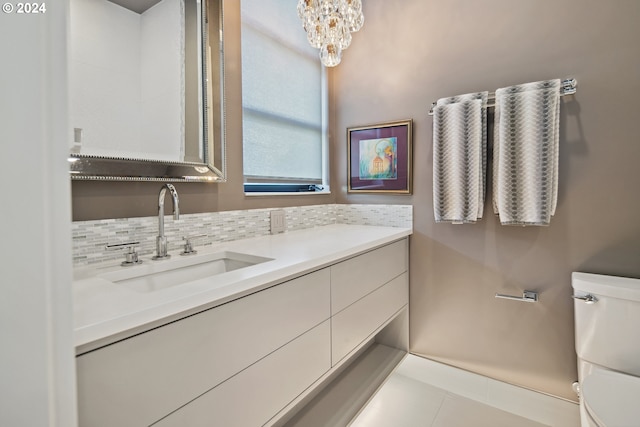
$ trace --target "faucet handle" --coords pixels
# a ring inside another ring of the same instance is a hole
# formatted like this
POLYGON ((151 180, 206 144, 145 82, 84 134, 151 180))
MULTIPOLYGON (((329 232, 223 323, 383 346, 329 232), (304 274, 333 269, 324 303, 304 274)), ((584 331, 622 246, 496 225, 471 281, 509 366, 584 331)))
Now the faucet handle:
POLYGON ((110 244, 106 245, 106 250, 116 250, 127 249, 127 252, 125 254, 126 260, 121 263, 122 266, 130 266, 140 264, 143 262, 138 256, 138 254, 136 251, 136 247, 140 245, 139 241, 135 242, 130 242, 115 244, 110 244))
POLYGON ((193 255, 197 253, 197 250, 193 249, 193 246, 191 241, 200 238, 208 237, 207 236, 206 234, 199 234, 201 235, 183 236, 183 240, 185 241, 184 248, 180 255, 193 255))

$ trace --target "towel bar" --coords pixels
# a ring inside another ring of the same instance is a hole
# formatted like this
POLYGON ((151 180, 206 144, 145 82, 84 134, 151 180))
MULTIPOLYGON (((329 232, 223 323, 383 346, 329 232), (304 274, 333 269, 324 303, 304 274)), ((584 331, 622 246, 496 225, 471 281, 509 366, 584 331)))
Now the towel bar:
POLYGON ((522 297, 508 295, 496 293, 495 296, 497 298, 507 299, 528 302, 538 302, 538 293, 534 291, 529 291, 525 290, 522 297))
MULTIPOLYGON (((577 90, 577 80, 574 78, 569 78, 567 79, 563 79, 561 83, 560 96, 576 94, 577 90)), ((495 107, 495 92, 489 92, 486 108, 495 107)), ((436 102, 433 102, 430 109, 428 114, 431 116, 434 114, 434 109, 437 104, 436 102)))

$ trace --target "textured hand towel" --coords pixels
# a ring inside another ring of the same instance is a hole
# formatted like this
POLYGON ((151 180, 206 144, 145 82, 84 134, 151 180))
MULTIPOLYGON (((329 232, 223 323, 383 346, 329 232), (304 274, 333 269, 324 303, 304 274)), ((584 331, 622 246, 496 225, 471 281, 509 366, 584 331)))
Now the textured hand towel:
POLYGON ((478 213, 477 218, 481 219, 483 215, 486 191, 485 186, 486 179, 487 157, 487 111, 488 91, 472 93, 445 98, 442 98, 437 101, 436 106, 451 104, 474 100, 482 100, 481 109, 482 131, 481 152, 481 165, 480 174, 478 182, 479 188, 479 194, 478 213))
POLYGON ((493 157, 493 200, 494 210, 503 225, 548 225, 555 211, 557 199, 559 134, 560 80, 550 80, 503 88, 496 91, 496 100, 493 157))
POLYGON ((482 119, 483 101, 478 99, 468 101, 449 103, 444 102, 434 108, 433 141, 434 145, 433 172, 434 183, 433 189, 434 213, 436 222, 473 223, 481 216, 483 199, 482 192, 482 150, 483 132, 482 119))

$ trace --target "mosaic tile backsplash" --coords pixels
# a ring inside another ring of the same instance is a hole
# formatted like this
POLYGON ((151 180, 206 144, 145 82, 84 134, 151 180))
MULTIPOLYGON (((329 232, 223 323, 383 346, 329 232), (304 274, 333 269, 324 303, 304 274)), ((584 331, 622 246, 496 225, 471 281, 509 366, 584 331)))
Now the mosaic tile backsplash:
MULTIPOLYGON (((270 234, 270 211, 281 209, 285 211, 287 231, 303 229, 333 224, 373 225, 412 228, 412 205, 352 205, 330 204, 311 206, 244 210, 180 215, 180 220, 174 221, 169 211, 165 217, 165 231, 169 244, 168 251, 180 250, 184 246, 183 236, 201 236, 193 240, 193 246, 197 248, 221 242, 237 240, 270 234)), ((153 254, 158 230, 158 217, 149 217, 72 222, 73 264, 77 267, 122 258, 122 250, 107 250, 105 245, 129 242, 140 242, 137 252, 143 256, 153 254)))

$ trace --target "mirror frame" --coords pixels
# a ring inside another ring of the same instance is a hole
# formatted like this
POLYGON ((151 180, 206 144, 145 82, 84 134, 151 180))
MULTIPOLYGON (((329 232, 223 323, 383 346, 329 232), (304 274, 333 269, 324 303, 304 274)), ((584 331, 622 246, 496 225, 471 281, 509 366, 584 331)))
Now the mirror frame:
MULTIPOLYGON (((95 156, 72 152, 69 156, 71 180, 128 181, 190 182, 226 182, 226 100, 224 84, 225 75, 224 70, 224 53, 223 0, 218 0, 219 36, 211 38, 209 32, 206 18, 210 0, 201 0, 203 11, 201 24, 203 29, 202 38, 201 54, 203 58, 207 58, 207 50, 210 38, 218 41, 219 71, 219 86, 212 89, 219 91, 220 99, 220 122, 219 131, 214 135, 215 143, 219 142, 219 147, 211 146, 206 136, 203 141, 203 150, 205 159, 204 163, 190 162, 175 162, 160 160, 137 159, 118 157, 95 156), (212 151, 220 158, 220 167, 216 167, 210 160, 212 151)), ((216 122, 213 113, 219 109, 214 106, 207 108, 207 85, 203 89, 204 108, 203 115, 203 134, 207 135, 207 127, 216 122)), ((207 80, 209 61, 205 60, 202 63, 204 80, 207 80)))

